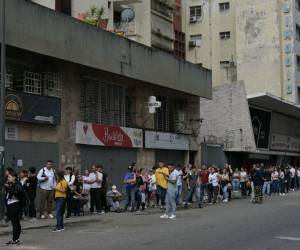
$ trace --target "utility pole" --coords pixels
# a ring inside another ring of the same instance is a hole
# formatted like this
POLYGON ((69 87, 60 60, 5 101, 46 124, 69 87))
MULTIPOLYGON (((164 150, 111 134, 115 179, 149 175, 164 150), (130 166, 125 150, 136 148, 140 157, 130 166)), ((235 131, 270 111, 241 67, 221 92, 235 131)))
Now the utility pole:
POLYGON ((4 160, 5 154, 5 93, 6 71, 6 66, 5 68, 6 63, 5 56, 6 58, 5 43, 6 45, 5 38, 5 0, 0 0, 1 2, 1 8, 0 8, 2 16, 1 22, 2 28, 1 51, 1 84, 0 107, 0 200, 0 219, 3 220, 4 218, 5 209, 4 204, 4 172, 5 164, 4 160))

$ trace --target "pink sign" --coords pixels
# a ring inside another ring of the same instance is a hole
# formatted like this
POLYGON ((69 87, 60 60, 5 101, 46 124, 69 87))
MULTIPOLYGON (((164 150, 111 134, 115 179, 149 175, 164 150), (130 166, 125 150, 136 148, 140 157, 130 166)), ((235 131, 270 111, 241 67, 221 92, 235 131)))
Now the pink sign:
POLYGON ((143 134, 141 129, 114 126, 91 123, 87 123, 78 121, 76 123, 76 143, 79 144, 93 145, 102 146, 116 147, 137 148, 143 148, 143 134))

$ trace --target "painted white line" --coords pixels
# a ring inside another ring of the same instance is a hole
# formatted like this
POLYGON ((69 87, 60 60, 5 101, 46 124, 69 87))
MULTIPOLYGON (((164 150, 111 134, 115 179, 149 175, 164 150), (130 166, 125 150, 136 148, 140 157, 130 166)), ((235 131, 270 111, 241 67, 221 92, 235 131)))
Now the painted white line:
POLYGON ((299 238, 297 237, 292 237, 278 236, 279 237, 275 237, 275 238, 283 240, 296 241, 300 241, 300 236, 299 238))

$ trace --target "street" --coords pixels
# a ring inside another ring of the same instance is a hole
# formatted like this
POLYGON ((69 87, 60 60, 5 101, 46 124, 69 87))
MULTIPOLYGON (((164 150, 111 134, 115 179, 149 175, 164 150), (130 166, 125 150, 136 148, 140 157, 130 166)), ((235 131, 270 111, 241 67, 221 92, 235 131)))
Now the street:
POLYGON ((2 245, 8 240, 8 236, 1 236, 1 245, 1 249, 24 249, 28 250, 35 249, 44 250, 60 249, 69 250, 89 249, 93 250, 110 249, 115 250, 122 249, 154 249, 178 250, 207 249, 223 249, 290 250, 300 249, 300 232, 299 227, 300 216, 299 212, 300 202, 300 192, 296 192, 284 197, 278 196, 267 199, 262 205, 251 204, 248 199, 234 201, 227 204, 219 204, 201 209, 191 209, 178 211, 176 220, 163 220, 159 218, 159 214, 150 212, 138 213, 115 214, 111 213, 96 217, 94 222, 67 225, 65 231, 61 233, 52 233, 50 228, 27 230, 21 236, 21 245, 14 248, 2 245))

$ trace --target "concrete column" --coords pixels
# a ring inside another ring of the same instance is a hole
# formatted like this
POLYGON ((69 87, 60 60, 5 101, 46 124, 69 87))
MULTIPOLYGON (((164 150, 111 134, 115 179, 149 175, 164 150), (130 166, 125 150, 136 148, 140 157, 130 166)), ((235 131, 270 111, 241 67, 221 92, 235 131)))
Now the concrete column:
POLYGON ((81 168, 81 161, 80 148, 75 143, 76 127, 75 129, 76 120, 80 120, 81 116, 80 107, 80 75, 75 72, 80 71, 75 66, 71 66, 67 64, 63 64, 60 68, 64 69, 63 74, 63 87, 62 108, 61 113, 62 115, 61 124, 59 127, 58 135, 59 151, 60 158, 59 165, 60 163, 60 168, 64 168, 68 166, 74 167, 80 170, 81 168))
MULTIPOLYGON (((154 127, 154 114, 149 114, 148 110, 146 106, 146 102, 148 101, 149 96, 153 95, 153 93, 151 89, 143 87, 138 87, 134 89, 135 102, 132 106, 133 121, 136 126, 144 128, 153 129, 154 127)), ((148 169, 153 167, 155 163, 155 150, 147 149, 138 149, 137 154, 137 166, 140 167, 148 168, 148 169)))

